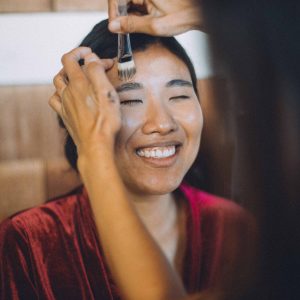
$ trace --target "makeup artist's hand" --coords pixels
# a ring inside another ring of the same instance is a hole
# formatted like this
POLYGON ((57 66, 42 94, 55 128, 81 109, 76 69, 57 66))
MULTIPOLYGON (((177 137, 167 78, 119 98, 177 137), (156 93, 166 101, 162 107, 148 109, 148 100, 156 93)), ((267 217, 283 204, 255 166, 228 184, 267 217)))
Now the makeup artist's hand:
POLYGON ((203 23, 201 5, 201 0, 137 0, 127 1, 129 4, 129 11, 139 11, 143 14, 133 14, 129 13, 129 16, 118 17, 118 0, 108 0, 109 14, 109 30, 116 33, 139 32, 146 33, 151 35, 168 36, 172 36, 194 29, 203 30, 203 23))
POLYGON ((99 147, 107 147, 108 151, 112 151, 116 133, 120 130, 121 122, 119 100, 118 96, 104 72, 113 66, 113 60, 109 59, 100 60, 88 47, 79 47, 62 56, 63 69, 54 77, 54 84, 57 92, 50 98, 49 103, 52 108, 57 112, 62 119, 68 131, 72 137, 77 147, 78 155, 95 150, 99 147), (80 58, 84 60, 84 67, 80 67, 79 62, 80 58))

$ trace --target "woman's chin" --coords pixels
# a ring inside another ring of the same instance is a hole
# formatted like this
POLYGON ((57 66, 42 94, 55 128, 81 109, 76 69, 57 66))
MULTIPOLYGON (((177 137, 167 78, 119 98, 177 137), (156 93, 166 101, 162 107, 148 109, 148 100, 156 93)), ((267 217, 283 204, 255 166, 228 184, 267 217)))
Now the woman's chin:
POLYGON ((182 178, 178 179, 177 179, 171 178, 173 179, 168 179, 157 181, 159 180, 155 180, 141 183, 139 185, 135 185, 134 187, 129 188, 133 193, 142 195, 146 196, 157 195, 162 195, 166 194, 171 193, 179 187, 182 181, 182 178))

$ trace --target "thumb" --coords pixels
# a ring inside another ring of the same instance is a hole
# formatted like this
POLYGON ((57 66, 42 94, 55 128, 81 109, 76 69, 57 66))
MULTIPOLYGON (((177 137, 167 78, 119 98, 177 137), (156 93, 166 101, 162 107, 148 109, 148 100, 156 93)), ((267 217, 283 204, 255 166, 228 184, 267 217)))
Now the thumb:
POLYGON ((95 62, 101 64, 105 71, 107 71, 112 68, 114 64, 114 60, 112 59, 101 59, 94 53, 90 53, 84 57, 84 65, 86 66, 90 64, 91 63, 95 62))
POLYGON ((127 15, 129 16, 124 16, 118 17, 114 19, 109 22, 109 29, 111 32, 118 33, 144 33, 152 35, 160 35, 159 28, 156 28, 155 23, 155 19, 157 19, 157 17, 150 16, 148 15, 143 16, 131 15, 127 15))

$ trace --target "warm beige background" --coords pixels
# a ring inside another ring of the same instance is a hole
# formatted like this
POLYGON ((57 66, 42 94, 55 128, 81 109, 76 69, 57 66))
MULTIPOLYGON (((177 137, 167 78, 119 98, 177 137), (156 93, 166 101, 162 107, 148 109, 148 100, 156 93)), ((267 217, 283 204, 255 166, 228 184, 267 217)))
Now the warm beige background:
POLYGON ((107 10, 107 0, 0 0, 0 12, 10 12, 8 13, 17 12, 34 12, 67 11, 82 11, 107 10))
MULTIPOLYGON (((48 199, 69 191, 80 182, 78 176, 71 170, 63 156, 63 143, 64 133, 59 129, 56 116, 48 106, 48 100, 54 89, 51 85, 7 85, 0 87, 0 220, 9 215, 22 209, 30 207, 44 202, 48 199)), ((210 191, 228 197, 230 189, 230 170, 232 155, 232 137, 229 130, 229 114, 222 109, 222 103, 226 101, 227 90, 225 82, 220 79, 213 77, 199 80, 200 97, 205 117, 205 123, 202 142, 202 153, 209 166, 207 173, 210 191)), ((0 13, 6 13, 15 12, 25 14, 29 12, 47 12, 95 10, 106 10, 106 1, 84 0, 0 0, 0 13)), ((30 16, 34 19, 34 13, 30 16)))

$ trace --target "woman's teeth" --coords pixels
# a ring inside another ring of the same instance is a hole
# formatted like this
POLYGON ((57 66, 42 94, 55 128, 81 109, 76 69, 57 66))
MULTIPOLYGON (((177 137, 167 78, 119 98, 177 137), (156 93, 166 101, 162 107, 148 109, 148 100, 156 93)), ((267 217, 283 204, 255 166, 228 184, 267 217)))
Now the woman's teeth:
POLYGON ((176 147, 174 146, 167 146, 169 147, 164 147, 146 148, 137 150, 137 155, 141 157, 152 158, 166 158, 174 155, 176 151, 176 147))

